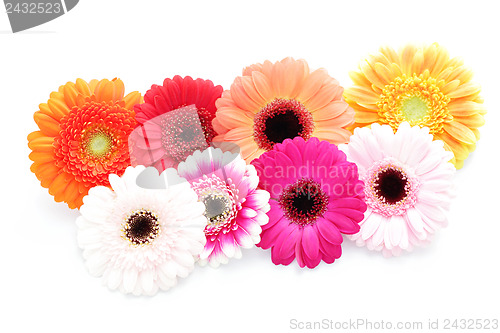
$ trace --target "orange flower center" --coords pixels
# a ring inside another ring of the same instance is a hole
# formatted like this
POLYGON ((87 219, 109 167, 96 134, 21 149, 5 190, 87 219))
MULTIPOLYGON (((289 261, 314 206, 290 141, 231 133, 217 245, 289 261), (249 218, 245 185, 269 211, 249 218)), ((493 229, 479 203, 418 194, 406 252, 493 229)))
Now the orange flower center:
POLYGON ((308 141, 314 129, 314 122, 311 114, 299 101, 292 99, 275 99, 259 111, 254 118, 253 136, 255 141, 260 148, 268 151, 273 149, 274 145, 278 143, 282 143, 285 139, 292 139, 299 136, 308 141))
POLYGON ((64 172, 74 175, 77 180, 91 186, 98 185, 109 185, 108 176, 111 172, 120 176, 130 163, 128 147, 128 137, 135 125, 134 112, 124 108, 119 104, 109 104, 105 102, 97 102, 88 100, 82 107, 74 107, 68 115, 61 119, 59 136, 54 140, 56 163, 64 172))
POLYGON ((453 119, 447 108, 450 98, 441 92, 434 78, 414 74, 410 77, 405 75, 398 77, 392 82, 384 87, 380 100, 377 104, 379 114, 383 123, 387 123, 396 131, 400 124, 405 121, 409 122, 411 126, 429 127, 431 134, 442 133, 444 124, 452 121, 453 119))

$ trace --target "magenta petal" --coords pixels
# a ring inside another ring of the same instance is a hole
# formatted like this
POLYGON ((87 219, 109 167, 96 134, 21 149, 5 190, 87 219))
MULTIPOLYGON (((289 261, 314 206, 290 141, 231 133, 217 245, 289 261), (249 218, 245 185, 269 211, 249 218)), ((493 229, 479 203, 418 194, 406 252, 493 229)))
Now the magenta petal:
POLYGON ((312 259, 307 257, 307 254, 304 258, 305 262, 307 267, 311 269, 316 267, 317 266, 318 266, 322 259, 322 257, 319 252, 317 257, 312 259))
POLYGON ((257 216, 257 215, 256 211, 252 209, 247 207, 244 207, 239 211, 238 216, 240 216, 246 218, 252 218, 257 216))
POLYGON ((315 223, 321 236, 322 237, 327 241, 332 244, 336 245, 340 245, 343 241, 342 235, 338 229, 334 224, 327 220, 323 219, 317 219, 319 220, 315 223))
POLYGON ((357 233, 360 229, 360 226, 349 218, 344 215, 336 213, 337 212, 328 212, 324 214, 324 217, 331 222, 335 224, 341 233, 349 234, 353 234, 357 233))
POLYGON ((334 200, 331 201, 329 205, 329 209, 332 210, 332 208, 349 208, 359 210, 366 210, 366 205, 363 200, 357 198, 349 197, 347 198, 341 198, 334 200))
POLYGON ((278 202, 274 200, 270 200, 270 209, 268 213, 267 211, 268 218, 269 216, 269 221, 267 225, 264 227, 270 227, 276 223, 283 218, 283 212, 278 202))
POLYGON ((265 230, 261 233, 261 241, 256 245, 259 247, 264 248, 262 249, 267 249, 276 244, 276 240, 282 231, 286 226, 289 223, 283 218, 280 222, 270 228, 269 228, 265 230))
POLYGON ((232 231, 235 241, 241 246, 245 248, 251 247, 252 244, 253 246, 253 242, 251 237, 248 232, 244 229, 240 227, 233 231, 232 231))
POLYGON ((216 244, 216 241, 212 241, 209 239, 207 239, 203 252, 200 254, 200 258, 203 259, 207 259, 213 251, 216 244))
POLYGON ((360 211, 355 209, 345 208, 337 208, 336 210, 335 208, 335 213, 342 214, 348 217, 353 220, 353 221, 358 222, 362 221, 364 218, 364 213, 360 211))
POLYGON ((319 236, 320 244, 320 249, 324 256, 330 257, 335 259, 340 257, 341 253, 342 253, 341 246, 339 245, 335 245, 330 243, 323 238, 319 236))
POLYGON ((259 190, 255 190, 254 192, 248 195, 247 196, 244 205, 248 207, 258 209, 263 207, 269 204, 270 195, 267 191, 259 190))
POLYGON ((300 241, 297 241, 295 248, 295 254, 297 261, 298 265, 302 268, 305 267, 305 263, 303 257, 303 253, 301 243, 300 241))
POLYGON ((280 257, 285 258, 287 258, 294 255, 294 251, 296 242, 300 235, 300 233, 297 225, 293 225, 290 227, 291 231, 288 236, 283 242, 280 249, 279 253, 280 257))
POLYGON ((318 237, 313 226, 309 225, 303 228, 302 241, 302 246, 307 257, 311 259, 316 259, 319 255, 319 242, 318 237))

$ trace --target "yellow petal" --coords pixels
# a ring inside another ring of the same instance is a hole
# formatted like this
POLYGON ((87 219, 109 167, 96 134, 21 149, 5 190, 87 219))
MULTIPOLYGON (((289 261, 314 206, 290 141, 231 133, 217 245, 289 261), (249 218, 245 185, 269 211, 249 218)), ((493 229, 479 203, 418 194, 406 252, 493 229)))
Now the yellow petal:
POLYGON ((451 98, 458 98, 475 94, 480 92, 481 89, 479 85, 473 82, 469 82, 462 85, 453 91, 452 91, 447 95, 451 98))
POLYGON ((380 96, 373 92, 373 90, 358 86, 354 86, 345 90, 344 94, 345 98, 361 104, 371 104, 375 105, 380 99, 380 96))
POLYGON ((454 120, 459 122, 469 128, 477 128, 483 126, 485 123, 484 117, 480 114, 476 114, 470 116, 464 117, 460 117, 456 116, 455 115, 454 120))
POLYGON ((449 123, 448 123, 444 126, 444 130, 454 138, 459 141, 468 144, 472 144, 476 142, 476 139, 474 133, 466 126, 458 122, 453 121, 449 123))

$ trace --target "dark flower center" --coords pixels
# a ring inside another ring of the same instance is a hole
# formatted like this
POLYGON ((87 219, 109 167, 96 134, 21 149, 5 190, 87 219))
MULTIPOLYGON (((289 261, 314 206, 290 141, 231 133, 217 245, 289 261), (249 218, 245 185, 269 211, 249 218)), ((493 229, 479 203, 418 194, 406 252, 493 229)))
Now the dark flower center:
POLYGON ((275 144, 280 143, 289 138, 291 139, 300 136, 306 140, 310 138, 314 128, 314 123, 311 113, 298 101, 291 99, 276 99, 268 104, 255 116, 254 123, 254 138, 259 147, 268 151, 272 149, 275 144))
POLYGON ((150 244, 158 235, 160 230, 160 226, 158 222, 158 217, 153 212, 142 210, 136 212, 129 216, 125 224, 123 229, 125 237, 134 245, 143 245, 150 244))
POLYGON ((378 173, 374 188, 376 195, 383 201, 389 204, 394 204, 402 200, 407 196, 408 192, 407 186, 408 182, 405 174, 399 170, 392 168, 388 168, 378 173))
POLYGON ((282 207, 285 217, 291 222, 303 226, 310 224, 314 224, 321 215, 326 212, 328 203, 329 202, 328 197, 322 189, 320 184, 311 179, 302 178, 295 183, 288 185, 282 193, 279 199, 280 206, 282 207))
POLYGON ((204 214, 207 218, 209 222, 209 225, 213 225, 216 226, 225 221, 230 213, 230 205, 226 197, 220 194, 213 193, 204 197, 202 201, 205 205, 205 212, 204 214))

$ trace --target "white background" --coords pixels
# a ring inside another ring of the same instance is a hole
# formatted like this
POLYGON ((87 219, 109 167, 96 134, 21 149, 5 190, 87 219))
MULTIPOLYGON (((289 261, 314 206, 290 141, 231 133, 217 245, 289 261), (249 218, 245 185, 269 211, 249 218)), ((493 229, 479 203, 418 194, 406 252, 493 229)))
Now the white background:
POLYGON ((498 34, 500 27, 496 1, 253 1, 166 1, 82 0, 72 11, 60 18, 22 33, 11 34, 6 13, 0 13, 1 180, 0 241, 0 332, 181 332, 206 330, 210 332, 289 332, 291 318, 301 321, 367 319, 374 321, 424 321, 451 318, 500 318, 499 287, 500 219, 498 215, 499 183, 499 57, 498 34), (242 259, 233 261, 217 270, 199 267, 175 288, 151 298, 127 296, 109 291, 87 273, 76 239, 75 220, 79 212, 69 210, 65 204, 57 204, 29 170, 27 135, 37 128, 31 116, 58 86, 78 78, 123 78, 127 91, 138 90, 144 93, 151 85, 178 74, 209 79, 227 89, 244 66, 267 59, 274 61, 290 56, 306 59, 312 68, 324 67, 345 86, 352 84, 347 73, 355 69, 360 60, 383 44, 398 47, 408 42, 435 42, 446 46, 452 55, 462 56, 475 73, 475 80, 482 85, 485 102, 489 110, 477 149, 457 174, 457 196, 449 216, 449 227, 440 231, 431 246, 398 258, 388 259, 345 241, 343 255, 334 265, 320 264, 315 270, 299 269, 295 262, 288 267, 272 265, 269 252, 255 248, 244 252, 242 259))

